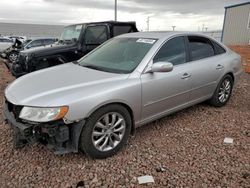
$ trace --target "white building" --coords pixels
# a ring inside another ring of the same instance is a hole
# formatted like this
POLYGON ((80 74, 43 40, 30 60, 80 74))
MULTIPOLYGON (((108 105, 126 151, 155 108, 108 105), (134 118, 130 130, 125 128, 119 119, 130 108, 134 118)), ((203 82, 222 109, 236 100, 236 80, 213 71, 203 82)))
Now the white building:
POLYGON ((223 28, 222 33, 222 42, 227 45, 250 45, 250 1, 247 1, 249 2, 234 5, 225 7, 225 11, 223 28))

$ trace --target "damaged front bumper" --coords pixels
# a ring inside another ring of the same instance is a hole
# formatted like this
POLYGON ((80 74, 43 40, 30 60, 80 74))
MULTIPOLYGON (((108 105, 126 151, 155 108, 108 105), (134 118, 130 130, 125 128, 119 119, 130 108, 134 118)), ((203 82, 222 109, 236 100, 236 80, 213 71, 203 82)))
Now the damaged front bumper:
POLYGON ((36 124, 31 124, 16 120, 15 113, 11 111, 14 105, 5 101, 3 108, 5 119, 11 126, 14 130, 14 143, 16 147, 20 147, 27 143, 41 142, 49 147, 49 148, 54 150, 56 154, 63 154, 73 152, 78 152, 78 148, 79 139, 81 132, 83 126, 84 126, 85 122, 86 121, 82 120, 76 123, 68 124, 64 124, 63 121, 57 121, 48 123, 36 124))

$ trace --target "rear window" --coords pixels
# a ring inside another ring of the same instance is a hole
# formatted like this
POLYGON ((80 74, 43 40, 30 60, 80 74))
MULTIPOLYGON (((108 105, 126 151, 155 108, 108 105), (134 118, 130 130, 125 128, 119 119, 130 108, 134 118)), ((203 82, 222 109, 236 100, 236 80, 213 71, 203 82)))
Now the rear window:
POLYGON ((108 39, 107 32, 107 27, 105 26, 90 26, 88 27, 87 27, 85 35, 85 40, 86 44, 90 44, 94 45, 103 43, 104 42, 108 39))
POLYGON ((221 46, 217 43, 213 41, 212 42, 214 46, 216 55, 222 54, 226 52, 226 50, 221 46))
POLYGON ((205 58, 210 57, 215 55, 215 52, 212 44, 210 40, 206 38, 202 37, 193 36, 189 36, 188 38, 189 44, 190 53, 192 61, 193 61, 205 58))

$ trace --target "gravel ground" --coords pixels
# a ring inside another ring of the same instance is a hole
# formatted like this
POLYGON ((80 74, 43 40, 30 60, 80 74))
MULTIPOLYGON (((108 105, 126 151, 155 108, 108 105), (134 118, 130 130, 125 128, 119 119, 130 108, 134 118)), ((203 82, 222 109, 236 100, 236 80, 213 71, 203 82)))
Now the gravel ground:
MULTIPOLYGON (((69 154, 61 156, 55 155, 45 147, 39 144, 29 145, 19 150, 13 149, 12 142, 12 132, 8 125, 4 124, 0 108, 0 187, 76 187, 77 183, 83 184, 87 187, 205 187, 250 187, 250 102, 249 98, 250 92, 250 74, 245 73, 238 84, 235 88, 231 99, 225 107, 219 108, 215 108, 205 104, 197 105, 137 129, 136 135, 130 138, 128 145, 120 152, 116 155, 110 158, 103 160, 92 160, 81 153, 77 154, 69 154), (153 175, 155 182, 147 185, 139 185, 136 178, 143 175, 153 175), (223 141, 225 137, 230 137, 234 139, 233 145, 224 145, 223 141), (159 172, 159 167, 163 167, 167 171, 159 172)), ((10 75, 3 63, 0 62, 0 100, 2 100, 4 88, 13 79, 10 75)))

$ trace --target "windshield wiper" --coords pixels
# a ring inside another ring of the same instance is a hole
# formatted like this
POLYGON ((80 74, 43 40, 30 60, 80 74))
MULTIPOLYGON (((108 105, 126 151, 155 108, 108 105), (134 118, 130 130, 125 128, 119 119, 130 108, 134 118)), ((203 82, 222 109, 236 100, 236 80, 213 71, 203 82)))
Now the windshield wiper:
POLYGON ((75 64, 79 65, 79 62, 77 61, 72 61, 73 64, 75 64))
POLYGON ((105 71, 106 70, 102 68, 94 65, 88 64, 86 64, 81 66, 92 69, 101 71, 105 71))

